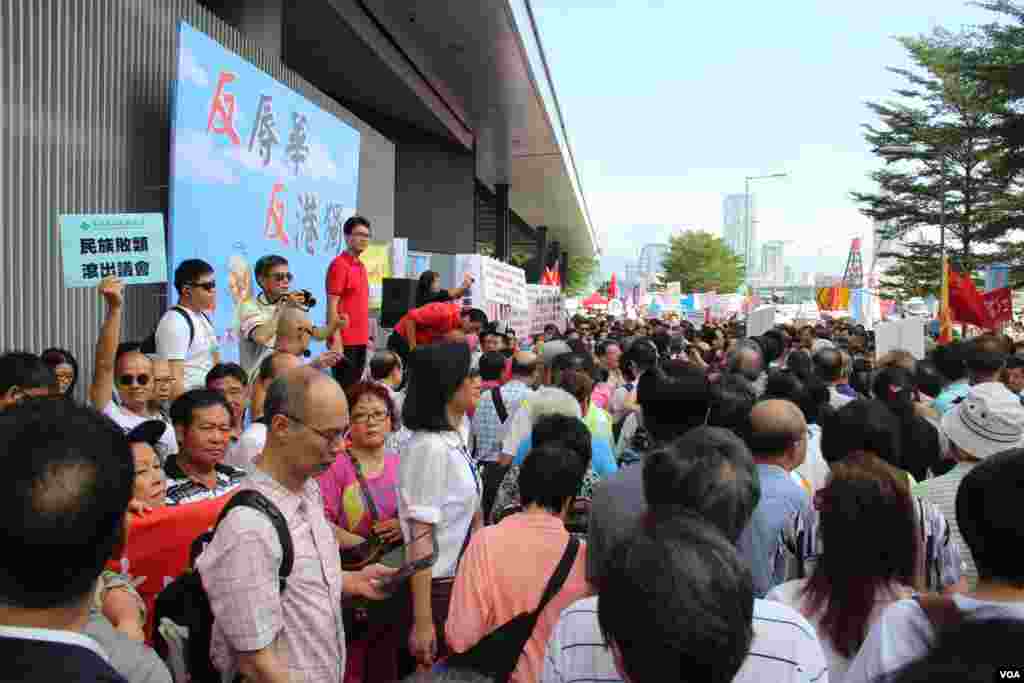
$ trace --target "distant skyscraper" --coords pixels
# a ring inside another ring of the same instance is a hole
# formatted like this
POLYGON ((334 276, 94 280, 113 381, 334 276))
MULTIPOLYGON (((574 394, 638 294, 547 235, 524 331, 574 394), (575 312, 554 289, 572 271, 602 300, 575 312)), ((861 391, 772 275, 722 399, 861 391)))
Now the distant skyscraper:
POLYGON ((756 250, 756 208, 755 195, 751 194, 749 198, 750 206, 750 220, 747 215, 747 194, 732 194, 725 197, 723 205, 723 239, 732 251, 743 259, 748 277, 758 272, 758 254, 756 250))
POLYGON ((785 278, 784 255, 784 242, 780 241, 767 241, 762 248, 761 270, 764 281, 773 284, 782 284, 785 278))

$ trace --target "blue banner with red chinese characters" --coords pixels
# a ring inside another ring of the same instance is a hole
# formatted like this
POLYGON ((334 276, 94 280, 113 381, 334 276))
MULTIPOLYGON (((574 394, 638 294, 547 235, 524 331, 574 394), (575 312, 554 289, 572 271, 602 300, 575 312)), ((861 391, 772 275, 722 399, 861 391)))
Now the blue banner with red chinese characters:
POLYGON ((185 259, 200 258, 214 265, 219 292, 213 317, 223 360, 238 360, 238 309, 244 301, 259 294, 251 264, 266 254, 284 255, 295 278, 291 288, 311 290, 318 303, 309 313, 314 324, 323 324, 326 319, 325 275, 331 260, 345 249, 343 223, 356 212, 360 140, 359 131, 323 110, 185 22, 179 24, 178 67, 173 106, 169 247, 172 269, 185 259))

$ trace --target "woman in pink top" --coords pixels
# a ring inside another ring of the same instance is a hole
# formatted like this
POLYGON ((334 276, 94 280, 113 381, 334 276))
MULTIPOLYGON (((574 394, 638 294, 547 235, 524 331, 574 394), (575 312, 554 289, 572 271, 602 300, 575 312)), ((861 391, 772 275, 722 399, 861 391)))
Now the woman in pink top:
MULTIPOLYGON (((519 482, 523 511, 505 518, 497 525, 485 527, 473 535, 457 573, 445 633, 448 644, 454 652, 465 652, 487 635, 518 616, 536 609, 543 593, 568 544, 570 536, 564 525, 566 515, 588 469, 590 453, 579 453, 557 442, 533 449, 520 467, 519 482)), ((593 593, 586 579, 586 547, 581 545, 566 581, 541 613, 510 678, 511 683, 534 683, 540 679, 546 645, 562 610, 574 602, 593 593)))
MULTIPOLYGON (((394 406, 386 386, 372 382, 359 382, 348 389, 351 431, 349 449, 318 479, 325 508, 325 515, 332 526, 342 549, 363 543, 373 533, 387 543, 402 540, 397 511, 398 454, 385 448, 385 441, 394 423, 394 406), (367 499, 371 497, 377 514, 375 520, 367 499), (357 474, 357 466, 365 483, 365 489, 357 474)), ((372 620, 358 622, 354 633, 346 633, 347 645, 346 683, 397 680, 397 651, 404 631, 383 619, 380 624, 372 620)))

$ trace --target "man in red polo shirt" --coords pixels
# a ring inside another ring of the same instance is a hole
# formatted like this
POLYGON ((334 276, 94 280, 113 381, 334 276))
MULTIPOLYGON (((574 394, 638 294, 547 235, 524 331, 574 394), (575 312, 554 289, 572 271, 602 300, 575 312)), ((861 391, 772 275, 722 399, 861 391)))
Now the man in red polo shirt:
POLYGON ((488 322, 486 314, 478 309, 461 309, 458 303, 440 302, 425 305, 411 310, 398 321, 388 342, 388 349, 400 355, 404 359, 419 346, 455 339, 458 334, 477 334, 488 322))
POLYGON ((341 331, 329 340, 329 349, 343 352, 344 360, 333 368, 334 376, 342 387, 346 388, 360 381, 365 367, 369 337, 369 287, 367 271, 359 256, 368 248, 370 239, 370 223, 365 217, 352 216, 345 223, 343 229, 348 249, 333 260, 327 272, 326 280, 328 327, 339 319, 345 321, 341 331))

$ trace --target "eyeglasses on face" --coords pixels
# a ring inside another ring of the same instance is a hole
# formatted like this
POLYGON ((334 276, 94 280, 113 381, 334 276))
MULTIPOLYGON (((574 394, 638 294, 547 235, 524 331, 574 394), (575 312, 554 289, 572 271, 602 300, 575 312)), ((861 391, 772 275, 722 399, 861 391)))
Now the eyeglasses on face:
POLYGON ((282 273, 272 273, 271 277, 277 282, 290 282, 294 279, 294 275, 290 272, 286 272, 282 273))
POLYGON ((146 374, 134 375, 128 374, 124 374, 118 377, 118 384, 125 386, 131 386, 136 385, 144 387, 148 385, 150 381, 150 376, 146 374))
POLYGON ((360 425, 383 422, 390 417, 389 413, 385 411, 377 411, 379 412, 367 413, 355 413, 351 415, 350 420, 353 425, 360 425))
POLYGON ((215 281, 211 281, 207 282, 197 282, 189 283, 190 286, 204 289, 207 291, 212 291, 216 289, 217 285, 215 281))
POLYGON ((370 238, 370 233, 361 231, 354 231, 351 233, 351 237, 355 238, 368 239, 370 238))
POLYGON ((313 427, 302 420, 290 414, 283 414, 289 419, 306 428, 315 433, 326 441, 329 446, 340 445, 344 440, 346 433, 345 429, 332 430, 328 431, 323 431, 313 427))

